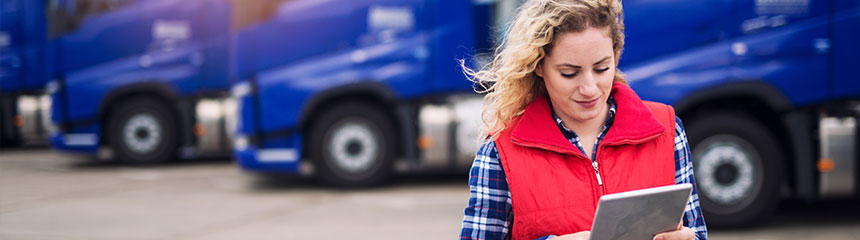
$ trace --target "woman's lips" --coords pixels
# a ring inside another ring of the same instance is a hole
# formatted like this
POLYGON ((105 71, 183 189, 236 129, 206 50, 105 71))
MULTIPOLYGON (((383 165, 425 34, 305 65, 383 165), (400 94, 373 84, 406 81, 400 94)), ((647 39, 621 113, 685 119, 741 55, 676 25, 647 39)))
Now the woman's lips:
POLYGON ((599 99, 593 99, 595 100, 583 101, 574 101, 578 104, 584 108, 592 108, 596 106, 599 99))

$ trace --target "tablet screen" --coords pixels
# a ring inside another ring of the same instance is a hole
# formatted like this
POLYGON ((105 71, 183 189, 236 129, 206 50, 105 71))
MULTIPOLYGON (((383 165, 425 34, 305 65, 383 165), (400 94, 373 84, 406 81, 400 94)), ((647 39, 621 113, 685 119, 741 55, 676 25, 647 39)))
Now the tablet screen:
POLYGON ((591 239, 609 240, 642 239, 652 239, 655 234, 677 229, 683 215, 684 209, 692 189, 692 184, 679 184, 605 195, 600 198, 591 231, 591 239))

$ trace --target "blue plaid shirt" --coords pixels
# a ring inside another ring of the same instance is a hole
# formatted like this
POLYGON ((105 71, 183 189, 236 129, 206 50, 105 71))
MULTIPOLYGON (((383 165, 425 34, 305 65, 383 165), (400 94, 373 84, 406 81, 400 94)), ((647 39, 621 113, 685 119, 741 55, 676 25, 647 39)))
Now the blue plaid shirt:
MULTIPOLYGON (((471 189, 469 203, 465 210, 460 239, 509 239, 513 217, 511 198, 507 182, 494 141, 487 140, 478 151, 470 171, 469 185, 471 189)), ((675 164, 676 172, 675 177, 676 183, 690 183, 694 186, 683 216, 685 226, 690 228, 696 232, 696 239, 707 240, 707 231, 700 207, 693 171, 691 156, 689 146, 681 120, 676 117, 675 138, 675 164)), ((608 101, 610 108, 609 116, 602 130, 595 141, 592 156, 596 156, 597 147, 612 125, 616 110, 616 105, 614 100, 611 96, 608 101)), ((559 117, 552 111, 553 116, 560 130, 567 139, 581 151, 585 153, 576 133, 566 128, 559 117)), ((556 236, 550 235, 538 239, 549 239, 556 236)))

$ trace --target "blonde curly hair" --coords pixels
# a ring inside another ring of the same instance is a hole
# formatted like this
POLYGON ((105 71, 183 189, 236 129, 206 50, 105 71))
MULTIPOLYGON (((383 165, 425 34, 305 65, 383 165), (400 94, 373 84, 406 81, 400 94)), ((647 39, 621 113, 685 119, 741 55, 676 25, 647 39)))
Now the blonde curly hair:
MULTIPOLYGON (((554 40, 563 33, 574 32, 581 32, 590 27, 605 28, 612 41, 616 67, 624 44, 624 29, 622 7, 620 0, 529 0, 519 8, 508 29, 503 35, 501 42, 495 49, 492 60, 477 71, 461 64, 467 77, 481 87, 478 93, 486 94, 484 98, 484 109, 482 113, 483 127, 480 135, 482 140, 491 135, 495 140, 499 132, 505 130, 512 120, 523 112, 526 106, 537 97, 547 93, 542 79, 535 74, 535 69, 552 49, 554 40)), ((624 75, 621 71, 616 70, 614 82, 626 83, 624 75)))

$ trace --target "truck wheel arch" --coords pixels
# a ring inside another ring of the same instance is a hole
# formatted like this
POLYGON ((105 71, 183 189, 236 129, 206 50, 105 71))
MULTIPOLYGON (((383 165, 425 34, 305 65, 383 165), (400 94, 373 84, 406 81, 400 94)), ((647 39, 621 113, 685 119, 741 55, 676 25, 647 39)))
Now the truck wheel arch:
MULTIPOLYGON (((751 80, 711 87, 686 95, 674 104, 677 115, 683 119, 691 119, 701 114, 707 114, 707 111, 720 109, 744 112, 756 119, 766 124, 770 131, 780 137, 782 145, 789 146, 798 139, 793 139, 792 134, 788 134, 789 130, 797 127, 792 122, 788 122, 781 118, 781 114, 792 112, 795 108, 792 102, 774 86, 763 81, 751 80), (739 104, 742 108, 736 108, 739 104)), ((792 148, 783 148, 787 151, 792 148)))
MULTIPOLYGON (((349 84, 325 90, 313 95, 304 105, 299 115, 298 129, 303 132, 307 132, 314 118, 324 111, 329 105, 353 99, 359 99, 375 103, 382 104, 392 110, 387 111, 388 117, 397 125, 396 129, 401 130, 405 124, 404 121, 393 109, 398 104, 398 100, 394 91, 382 83, 374 82, 360 82, 362 83, 349 84)), ((395 146, 399 154, 404 146, 395 146)), ((398 134, 397 138, 402 138, 402 134, 398 134)))
POLYGON ((685 96, 675 103, 675 109, 680 115, 685 114, 699 106, 703 105, 715 100, 740 97, 756 99, 764 103, 774 112, 781 112, 790 110, 794 107, 790 100, 775 87, 763 81, 743 81, 709 88, 691 93, 685 96))
MULTIPOLYGON (((175 91, 168 86, 164 84, 156 82, 144 82, 129 85, 118 88, 108 93, 100 103, 98 114, 98 118, 101 123, 106 123, 107 119, 112 107, 120 103, 125 100, 144 95, 153 97, 167 104, 174 113, 181 118, 188 114, 180 109, 181 102, 182 100, 175 91), (170 103, 180 103, 178 104, 168 104, 170 103)), ((177 124, 180 132, 186 132, 184 124, 177 124)), ((180 143, 185 143, 184 137, 180 137, 180 143)), ((104 138, 105 134, 101 134, 101 137, 104 138)), ((106 124, 102 124, 103 130, 106 124)), ((183 122, 180 118, 176 120, 183 122)))
MULTIPOLYGON (((758 80, 747 80, 708 88, 686 95, 674 104, 677 115, 683 119, 693 119, 698 115, 705 114, 709 111, 722 109, 747 113, 752 117, 766 124, 770 131, 781 138, 781 145, 788 146, 797 140, 787 133, 792 129, 798 127, 781 119, 781 115, 792 111, 796 108, 791 101, 777 88, 766 82, 758 80)), ((792 148, 783 148, 787 151, 792 148)))
POLYGON ((304 105, 299 115, 299 124, 302 128, 306 127, 311 117, 318 113, 320 107, 345 99, 354 98, 362 98, 380 103, 393 105, 396 101, 396 94, 386 86, 380 83, 370 82, 363 82, 361 83, 349 84, 325 90, 313 95, 304 105))

